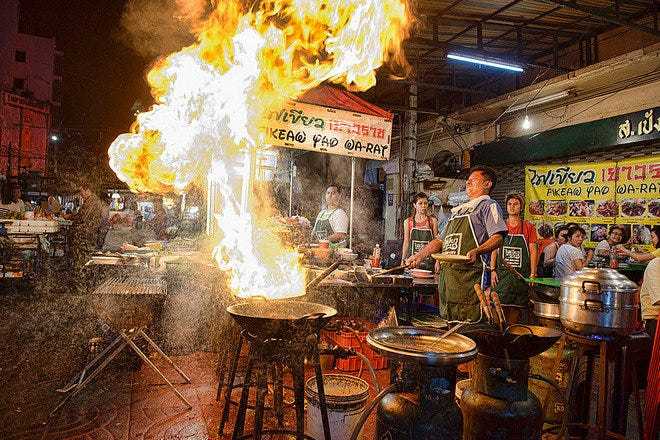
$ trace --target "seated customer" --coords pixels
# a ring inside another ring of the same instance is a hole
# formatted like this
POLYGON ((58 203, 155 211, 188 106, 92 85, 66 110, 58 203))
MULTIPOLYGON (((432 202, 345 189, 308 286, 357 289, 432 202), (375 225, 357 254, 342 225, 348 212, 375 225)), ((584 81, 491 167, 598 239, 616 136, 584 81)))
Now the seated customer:
POLYGON ((651 231, 651 242, 654 248, 654 250, 650 252, 633 252, 621 247, 616 249, 617 255, 621 255, 630 257, 638 262, 646 262, 658 257, 660 257, 660 225, 655 225, 651 231))
POLYGON ((568 227, 564 226, 560 226, 555 229, 555 241, 544 247, 540 259, 542 262, 543 270, 542 272, 544 276, 552 276, 554 268, 556 254, 560 247, 568 241, 568 227))
POLYGON ((573 226, 568 231, 568 242, 562 245, 557 252, 555 259, 555 263, 553 276, 558 279, 562 279, 583 268, 588 264, 594 254, 589 250, 586 256, 581 246, 586 236, 585 230, 579 226, 573 226))
POLYGON ((624 231, 619 225, 614 225, 610 227, 609 233, 607 239, 603 240, 599 242, 595 249, 595 254, 601 256, 609 256, 610 252, 614 247, 622 242, 624 231))

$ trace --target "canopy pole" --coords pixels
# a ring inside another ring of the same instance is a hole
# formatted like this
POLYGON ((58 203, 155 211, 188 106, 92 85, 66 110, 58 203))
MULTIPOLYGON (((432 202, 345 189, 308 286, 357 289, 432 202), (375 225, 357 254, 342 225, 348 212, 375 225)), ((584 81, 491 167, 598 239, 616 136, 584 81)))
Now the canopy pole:
POLYGON ((353 229, 353 220, 354 198, 354 189, 355 171, 356 161, 355 157, 351 157, 351 179, 350 198, 350 202, 349 225, 349 248, 352 249, 353 229))
POLYGON ((292 215, 292 205, 293 189, 294 167, 295 166, 293 160, 293 152, 290 152, 289 165, 289 203, 288 216, 291 217, 292 215))

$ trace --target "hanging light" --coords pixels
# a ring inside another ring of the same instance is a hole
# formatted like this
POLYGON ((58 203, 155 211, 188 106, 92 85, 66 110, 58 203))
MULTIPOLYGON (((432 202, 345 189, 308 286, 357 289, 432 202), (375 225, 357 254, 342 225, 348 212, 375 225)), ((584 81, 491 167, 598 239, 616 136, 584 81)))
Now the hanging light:
POLYGON ((476 56, 460 54, 456 53, 449 53, 446 58, 460 61, 497 68, 517 72, 523 72, 523 68, 517 65, 511 64, 500 60, 476 56))
POLYGON ((523 120, 521 125, 524 130, 529 130, 531 127, 531 122, 527 114, 526 114, 523 120))

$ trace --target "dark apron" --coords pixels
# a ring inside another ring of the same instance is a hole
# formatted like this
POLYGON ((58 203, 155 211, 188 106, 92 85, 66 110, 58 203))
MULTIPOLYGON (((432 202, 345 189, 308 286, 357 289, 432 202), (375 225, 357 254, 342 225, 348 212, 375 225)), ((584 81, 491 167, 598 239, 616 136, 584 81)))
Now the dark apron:
MULTIPOLYGON (((479 255, 473 264, 452 263, 442 262, 439 277, 438 285, 440 301, 440 313, 449 321, 470 321, 475 322, 479 320, 481 316, 479 301, 473 287, 476 283, 481 285, 485 266, 479 255)), ((451 218, 447 224, 442 253, 454 255, 466 255, 468 251, 477 247, 477 242, 468 212, 451 218)))
MULTIPOLYGON (((434 238, 431 226, 432 225, 430 217, 428 217, 428 228, 416 227, 414 216, 409 218, 409 220, 413 225, 410 231, 410 242, 408 251, 408 255, 410 256, 414 255, 427 245, 434 238)), ((428 257, 421 262, 419 266, 420 269, 429 270, 433 271, 434 269, 435 262, 432 257, 428 257)))
POLYGON ((529 250, 525 237, 521 234, 508 234, 505 238, 502 246, 498 251, 497 269, 498 281, 496 288, 495 288, 502 304, 521 305, 527 305, 529 300, 528 287, 527 282, 521 280, 515 275, 502 263, 504 259, 525 278, 529 278, 531 271, 531 262, 529 250))
MULTIPOLYGON (((331 210, 323 209, 319 214, 316 219, 312 232, 312 237, 314 237, 317 241, 326 239, 335 233, 335 232, 332 228, 330 221, 330 218, 337 209, 331 210)), ((336 243, 330 243, 330 247, 333 248, 346 247, 346 239, 336 243)))

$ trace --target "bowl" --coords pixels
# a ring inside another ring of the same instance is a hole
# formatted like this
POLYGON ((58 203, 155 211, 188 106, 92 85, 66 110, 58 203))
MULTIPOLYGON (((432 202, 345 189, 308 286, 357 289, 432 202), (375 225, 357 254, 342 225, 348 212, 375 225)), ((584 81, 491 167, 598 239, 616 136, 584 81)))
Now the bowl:
POLYGON ((357 253, 339 253, 340 258, 344 261, 349 262, 353 261, 357 259, 358 255, 357 253))

